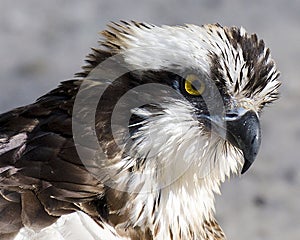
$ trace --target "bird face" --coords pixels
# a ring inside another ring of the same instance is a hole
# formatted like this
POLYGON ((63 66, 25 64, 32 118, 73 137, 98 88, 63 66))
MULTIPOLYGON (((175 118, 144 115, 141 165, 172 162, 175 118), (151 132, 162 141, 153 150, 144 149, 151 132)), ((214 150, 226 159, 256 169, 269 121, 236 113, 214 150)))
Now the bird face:
POLYGON ((206 25, 201 27, 192 25, 174 27, 166 26, 159 27, 151 25, 135 23, 124 23, 124 25, 114 24, 109 30, 102 32, 106 39, 103 44, 112 55, 121 55, 122 63, 128 69, 128 73, 112 84, 112 88, 121 87, 124 91, 117 93, 112 89, 110 93, 113 97, 119 99, 127 91, 132 90, 131 102, 134 98, 137 103, 132 105, 126 110, 122 109, 122 114, 126 111, 131 115, 129 121, 129 134, 130 144, 121 148, 129 150, 129 155, 136 159, 145 159, 137 161, 136 169, 148 161, 150 156, 155 156, 154 165, 165 161, 169 162, 179 158, 184 162, 200 161, 210 165, 218 174, 222 180, 224 175, 229 175, 231 171, 236 172, 243 164, 241 172, 245 172, 253 162, 258 152, 261 140, 261 133, 259 119, 260 113, 265 105, 274 101, 278 96, 278 88, 280 83, 277 79, 279 74, 269 52, 262 40, 258 40, 256 35, 248 35, 243 28, 224 28, 219 25, 206 25), (147 89, 146 93, 136 89, 142 86, 147 89), (218 147, 213 147, 212 143, 217 144, 218 147), (157 161, 157 155, 162 159, 157 161))
MULTIPOLYGON (((150 91, 157 93, 155 95, 156 103, 149 99, 149 103, 137 108, 131 111, 130 128, 130 133, 131 139, 135 139, 135 142, 147 142, 148 147, 146 151, 149 159, 149 151, 155 156, 162 152, 165 145, 162 141, 158 149, 152 146, 151 142, 161 138, 160 134, 166 133, 169 139, 176 134, 175 129, 179 129, 176 142, 172 142, 170 145, 176 147, 173 149, 170 147, 165 146, 170 152, 175 151, 179 144, 185 144, 177 142, 190 142, 194 138, 196 142, 200 139, 203 146, 198 149, 198 152, 205 151, 205 142, 213 138, 217 138, 221 142, 223 142, 224 148, 234 148, 234 151, 241 151, 244 158, 242 173, 246 171, 253 162, 256 156, 260 145, 261 135, 258 112, 238 104, 236 100, 229 94, 225 87, 221 88, 216 85, 209 76, 203 73, 189 73, 175 74, 176 70, 172 72, 152 72, 152 82, 156 82, 158 74, 160 78, 159 84, 164 84, 163 90, 154 88, 150 91), (193 133, 188 134, 191 130, 193 128, 193 133), (144 137, 149 135, 151 139, 144 137), (145 126, 148 126, 146 133, 145 126), (173 122, 173 127, 169 127, 173 122), (186 133, 189 137, 185 138, 186 133)), ((144 77, 140 75, 143 83, 148 82, 145 78, 149 78, 150 74, 147 70, 144 77)), ((139 150, 142 155, 146 155, 145 150, 139 150)), ((139 97, 135 97, 139 103, 141 101, 139 97)), ((186 147, 185 151, 189 151, 189 147, 186 147)), ((135 145, 135 150, 140 148, 135 145)))

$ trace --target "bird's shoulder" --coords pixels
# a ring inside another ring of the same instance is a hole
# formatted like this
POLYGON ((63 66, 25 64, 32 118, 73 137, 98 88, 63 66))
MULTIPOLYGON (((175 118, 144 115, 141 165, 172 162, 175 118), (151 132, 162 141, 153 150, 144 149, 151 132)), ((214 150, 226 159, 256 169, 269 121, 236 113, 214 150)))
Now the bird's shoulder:
MULTIPOLYGON (((57 88, 39 98, 35 103, 21 107, 0 115, 0 201, 5 208, 0 207, 1 213, 0 220, 1 226, 9 225, 8 229, 0 229, 0 234, 13 232, 23 226, 27 226, 36 229, 47 226, 53 222, 60 216, 78 210, 86 210, 94 215, 98 215, 98 209, 91 204, 103 195, 103 184, 87 170, 77 153, 72 132, 72 113, 75 97, 81 84, 81 80, 70 80, 61 83, 57 88), (9 209, 16 209, 10 212, 9 209)), ((86 148, 86 152, 94 150, 86 148)))

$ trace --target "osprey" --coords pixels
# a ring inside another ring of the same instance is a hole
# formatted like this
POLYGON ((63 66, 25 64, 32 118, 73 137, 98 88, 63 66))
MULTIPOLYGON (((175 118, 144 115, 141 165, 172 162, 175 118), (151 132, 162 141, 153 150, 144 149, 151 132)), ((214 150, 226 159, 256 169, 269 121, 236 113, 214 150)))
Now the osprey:
POLYGON ((102 32, 104 39, 98 49, 93 49, 82 72, 75 75, 74 79, 62 82, 60 86, 39 98, 35 103, 0 114, 0 239, 132 239, 162 240, 171 239, 220 240, 226 237, 214 217, 214 194, 219 192, 220 183, 232 174, 245 173, 255 159, 261 142, 260 116, 264 106, 278 99, 279 73, 263 41, 254 34, 250 35, 243 28, 223 27, 217 24, 208 25, 158 26, 142 23, 122 22, 109 24, 108 30, 102 32))

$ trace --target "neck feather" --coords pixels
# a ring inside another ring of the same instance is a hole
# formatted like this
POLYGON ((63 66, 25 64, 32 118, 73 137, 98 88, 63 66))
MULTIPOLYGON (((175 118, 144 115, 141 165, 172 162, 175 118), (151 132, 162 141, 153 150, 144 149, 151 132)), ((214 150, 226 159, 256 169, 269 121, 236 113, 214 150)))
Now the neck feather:
MULTIPOLYGON (((204 137, 198 123, 190 114, 182 112, 178 114, 179 109, 189 109, 175 107, 176 111, 169 111, 170 116, 165 115, 156 119, 151 118, 151 122, 145 122, 142 129, 134 136, 135 142, 144 144, 133 144, 134 153, 138 152, 141 159, 145 159, 142 166, 137 167, 133 164, 134 174, 130 174, 129 178, 123 176, 121 181, 126 180, 129 191, 134 193, 126 205, 124 210, 130 213, 131 219, 129 224, 143 228, 148 227, 154 235, 155 239, 172 239, 172 235, 179 239, 204 239, 205 231, 205 222, 209 222, 214 219, 214 193, 220 193, 219 186, 231 172, 236 172, 241 164, 241 153, 217 136, 204 137), (185 121, 172 116, 173 113, 177 116, 185 117, 185 121)), ((130 160, 126 159, 127 166, 130 160)))

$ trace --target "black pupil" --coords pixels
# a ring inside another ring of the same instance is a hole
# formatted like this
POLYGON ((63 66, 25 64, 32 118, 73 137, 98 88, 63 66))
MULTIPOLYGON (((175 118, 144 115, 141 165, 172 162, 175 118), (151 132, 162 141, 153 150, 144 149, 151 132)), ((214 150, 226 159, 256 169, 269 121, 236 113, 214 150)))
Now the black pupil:
POLYGON ((202 84, 200 80, 195 80, 191 83, 191 88, 192 86, 193 90, 198 91, 201 89, 201 84, 202 84))

